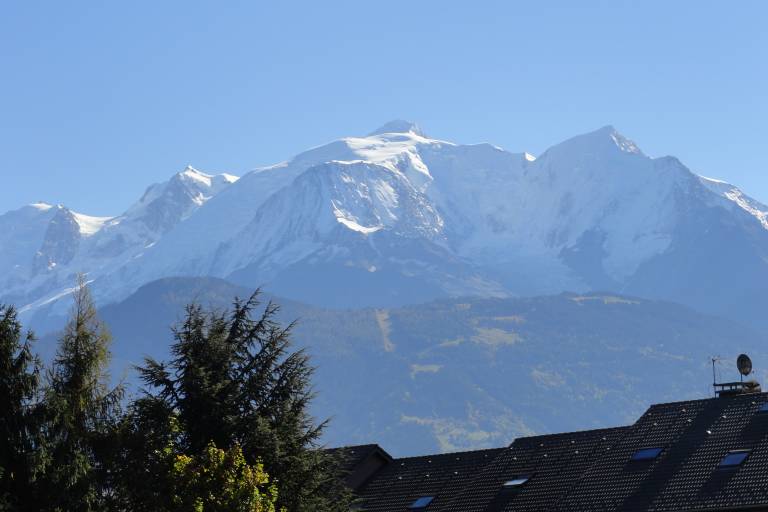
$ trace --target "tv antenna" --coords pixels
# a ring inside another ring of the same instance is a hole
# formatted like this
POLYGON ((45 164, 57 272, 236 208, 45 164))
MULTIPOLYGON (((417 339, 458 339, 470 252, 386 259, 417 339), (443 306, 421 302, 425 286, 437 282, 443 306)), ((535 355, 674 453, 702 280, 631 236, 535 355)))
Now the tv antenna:
POLYGON ((716 387, 717 383, 716 372, 716 364, 720 362, 722 358, 718 355, 716 356, 712 356, 711 359, 712 366, 713 384, 713 391, 715 395, 716 396, 717 396, 716 387))
POLYGON ((749 376, 753 371, 753 367, 751 359, 745 354, 740 354, 737 358, 736 365, 740 375, 740 381, 718 383, 716 376, 716 363, 720 361, 720 357, 716 356, 711 358, 713 370, 713 386, 716 397, 727 397, 747 393, 760 393, 760 384, 754 380, 744 381, 744 377, 749 376))

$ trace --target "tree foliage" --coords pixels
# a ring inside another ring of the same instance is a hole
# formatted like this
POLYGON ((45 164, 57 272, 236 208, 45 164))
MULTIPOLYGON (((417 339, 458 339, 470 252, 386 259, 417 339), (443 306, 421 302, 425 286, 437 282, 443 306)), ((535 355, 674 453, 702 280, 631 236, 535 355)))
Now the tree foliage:
POLYGON ((138 370, 147 389, 126 403, 122 386, 111 387, 108 373, 110 334, 99 318, 86 283, 81 279, 76 289, 71 316, 60 337, 55 357, 45 370, 32 350, 33 335, 23 333, 14 308, 0 305, 0 511, 26 511, 239 512, 347 512, 351 495, 342 482, 336 460, 319 448, 319 440, 325 426, 310 417, 313 368, 305 351, 291 348, 291 325, 283 327, 276 320, 277 306, 270 303, 261 308, 257 293, 247 300, 236 300, 229 311, 207 310, 196 304, 187 307, 185 318, 173 331, 172 357, 167 361, 147 360, 138 370))
POLYGON ((218 449, 212 441, 199 456, 176 455, 171 475, 173 483, 172 498, 175 509, 179 511, 214 512, 274 512, 277 493, 276 487, 269 484, 269 478, 264 471, 262 464, 250 465, 246 462, 240 447, 236 445, 228 450, 218 449))
POLYGON ((129 406, 118 427, 114 441, 114 449, 110 454, 109 464, 111 471, 108 487, 113 490, 116 502, 125 510, 136 512, 162 512, 174 510, 173 497, 174 484, 172 475, 174 458, 183 453, 179 444, 180 432, 178 423, 172 411, 166 409, 163 403, 154 400, 138 399, 129 406))
POLYGON ((44 443, 48 455, 47 468, 39 490, 46 510, 100 510, 105 508, 105 493, 103 486, 106 470, 101 461, 120 412, 120 402, 123 392, 120 386, 110 389, 108 367, 110 359, 109 346, 111 338, 105 325, 100 322, 88 288, 81 277, 74 295, 74 306, 69 320, 60 339, 57 353, 47 376, 44 403, 46 422, 44 430, 44 443))
POLYGON ((258 292, 246 300, 236 300, 231 311, 207 311, 198 305, 188 306, 184 322, 175 329, 171 361, 163 363, 148 359, 139 372, 151 392, 150 396, 178 415, 182 434, 181 444, 190 454, 200 454, 212 442, 225 449, 240 446, 249 465, 262 463, 281 490, 277 505, 293 512, 348 510, 349 496, 338 475, 335 460, 317 447, 326 423, 316 423, 309 413, 309 407, 314 395, 310 382, 314 371, 304 350, 292 350, 290 336, 292 325, 283 327, 275 320, 279 308, 270 301, 257 316, 254 311, 260 306, 258 292))
POLYGON ((17 312, 13 307, 0 305, 0 510, 24 509, 35 495, 34 482, 40 469, 39 454, 39 421, 37 408, 39 393, 41 364, 38 358, 33 354, 31 346, 34 338, 31 333, 22 334, 22 327, 17 317, 17 312))

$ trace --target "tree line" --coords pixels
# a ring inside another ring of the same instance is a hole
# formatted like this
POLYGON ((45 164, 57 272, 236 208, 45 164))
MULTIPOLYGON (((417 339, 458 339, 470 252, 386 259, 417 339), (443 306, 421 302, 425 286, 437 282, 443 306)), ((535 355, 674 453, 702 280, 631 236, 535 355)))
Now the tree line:
POLYGON ((276 321, 277 305, 260 303, 258 292, 246 300, 235 299, 229 311, 208 310, 197 304, 187 305, 183 321, 173 328, 170 358, 160 361, 148 358, 137 368, 143 387, 128 398, 125 385, 109 385, 110 334, 99 318, 87 287, 82 281, 75 292, 72 313, 59 339, 55 357, 46 365, 34 352, 34 335, 24 331, 14 307, 0 304, 0 511, 64 511, 347 512, 352 499, 341 478, 340 461, 318 447, 326 422, 316 423, 307 410, 313 398, 311 383, 313 368, 305 351, 291 348, 291 325, 283 326, 276 321))

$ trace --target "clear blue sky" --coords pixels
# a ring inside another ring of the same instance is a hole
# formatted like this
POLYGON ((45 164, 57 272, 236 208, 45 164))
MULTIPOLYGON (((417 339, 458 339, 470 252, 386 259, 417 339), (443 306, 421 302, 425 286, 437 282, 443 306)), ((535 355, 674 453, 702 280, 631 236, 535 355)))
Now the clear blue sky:
POLYGON ((441 1, 332 2, 138 1, 121 2, 31 1, 0 3, 0 212, 38 200, 61 203, 90 214, 118 214, 139 197, 148 184, 163 180, 189 163, 202 170, 242 173, 256 166, 281 161, 304 149, 345 135, 362 134, 393 118, 414 119, 432 136, 465 143, 488 141, 511 150, 538 153, 564 138, 611 123, 653 157, 673 153, 696 172, 733 181, 757 198, 768 202, 768 29, 768 2, 646 1, 453 2, 441 1))

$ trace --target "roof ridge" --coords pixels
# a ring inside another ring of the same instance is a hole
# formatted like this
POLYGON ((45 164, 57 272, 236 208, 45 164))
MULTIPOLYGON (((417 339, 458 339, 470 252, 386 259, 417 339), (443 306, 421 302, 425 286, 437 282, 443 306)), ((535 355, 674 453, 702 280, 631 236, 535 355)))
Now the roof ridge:
MULTIPOLYGON (((532 439, 548 437, 570 436, 584 434, 594 434, 602 432, 609 432, 622 430, 631 428, 633 425, 621 425, 623 426, 598 428, 593 429, 569 431, 570 432, 561 432, 549 434, 538 434, 530 436, 524 436, 516 438, 513 442, 518 440, 527 439, 532 439)), ((511 447, 512 443, 508 446, 511 447)))
POLYGON ((469 450, 453 452, 448 452, 414 456, 403 457, 393 459, 396 461, 404 461, 418 459, 426 459, 436 457, 447 457, 463 455, 468 454, 474 454, 488 452, 492 452, 499 451, 507 449, 509 445, 505 446, 490 448, 485 448, 474 450, 469 450))
POLYGON ((761 396, 765 397, 768 396, 768 391, 764 391, 766 392, 735 394, 737 395, 718 397, 712 397, 666 402, 655 403, 649 405, 648 410, 655 407, 679 405, 679 404, 700 403, 714 400, 723 401, 737 399, 746 399, 761 396))

